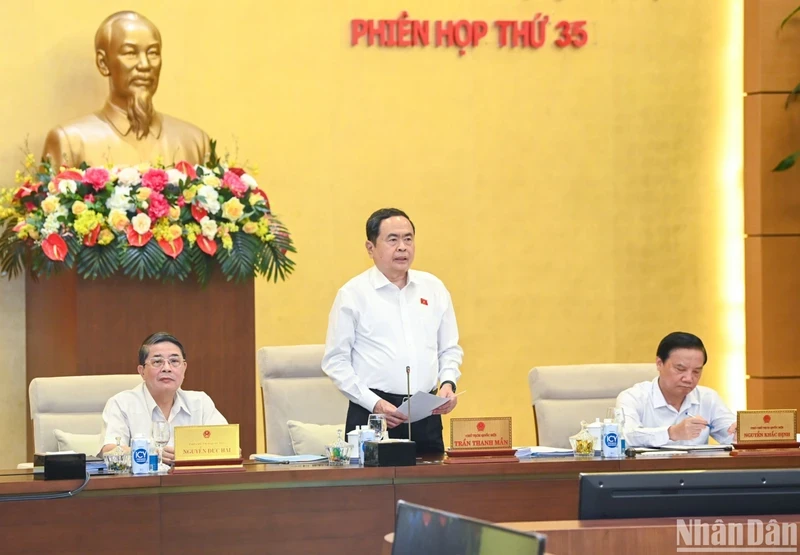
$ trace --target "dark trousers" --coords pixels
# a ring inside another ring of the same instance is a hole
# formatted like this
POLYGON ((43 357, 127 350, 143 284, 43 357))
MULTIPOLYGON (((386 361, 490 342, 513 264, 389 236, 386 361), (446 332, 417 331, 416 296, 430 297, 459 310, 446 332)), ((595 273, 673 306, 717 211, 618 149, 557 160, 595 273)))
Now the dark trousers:
MULTIPOLYGON (((411 424, 411 438, 416 444, 417 454, 434 453, 444 453, 444 447, 442 433, 443 428, 441 415, 433 415, 411 424)), ((355 403, 350 401, 346 421, 346 433, 356 429, 360 425, 367 425, 370 411, 355 403)), ((407 396, 392 394, 373 389, 372 391, 380 397, 396 406, 401 405, 407 396)), ((390 438, 401 439, 408 439, 408 424, 404 423, 388 430, 390 438)))

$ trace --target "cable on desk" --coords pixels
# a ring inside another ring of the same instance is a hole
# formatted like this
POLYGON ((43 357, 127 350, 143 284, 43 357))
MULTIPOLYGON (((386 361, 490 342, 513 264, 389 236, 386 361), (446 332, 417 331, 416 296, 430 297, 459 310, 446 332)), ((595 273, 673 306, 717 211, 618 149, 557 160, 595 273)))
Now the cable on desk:
POLYGON ((15 495, 0 496, 0 502, 28 501, 57 499, 74 497, 84 489, 89 482, 90 476, 88 472, 87 472, 83 483, 77 488, 75 490, 63 492, 37 494, 15 495))

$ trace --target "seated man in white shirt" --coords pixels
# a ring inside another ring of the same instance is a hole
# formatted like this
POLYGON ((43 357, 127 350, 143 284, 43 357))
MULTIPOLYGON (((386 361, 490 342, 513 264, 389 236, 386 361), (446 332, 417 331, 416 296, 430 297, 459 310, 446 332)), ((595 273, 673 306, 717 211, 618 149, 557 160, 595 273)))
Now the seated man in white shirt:
POLYGON ((625 421, 624 428, 628 447, 675 445, 699 445, 708 443, 709 435, 722 444, 731 444, 736 428, 736 416, 725 405, 717 393, 712 389, 697 385, 707 360, 707 354, 701 339, 691 333, 673 332, 666 336, 658 346, 656 364, 659 376, 650 381, 639 383, 619 394, 615 406, 623 409, 625 421))
POLYGON ((407 378, 410 379, 410 393, 431 392, 450 399, 430 416, 412 424, 411 434, 419 453, 440 453, 444 451, 441 414, 449 413, 458 403, 455 394, 463 353, 458 343, 458 330, 450 295, 441 281, 431 274, 410 269, 415 253, 415 227, 403 210, 389 208, 375 211, 366 223, 366 248, 375 265, 349 281, 339 290, 330 313, 325 352, 321 368, 350 401, 346 421, 346 432, 367 424, 369 413, 385 414, 391 438, 408 438, 408 425, 402 425, 408 418, 396 410, 407 395, 407 378))
POLYGON ((131 438, 139 433, 150 439, 153 421, 167 421, 170 425, 170 440, 163 452, 163 462, 169 464, 174 463, 174 426, 227 424, 227 421, 217 409, 209 396, 203 392, 187 391, 181 389, 187 366, 185 351, 181 343, 173 336, 159 331, 145 339, 139 350, 139 362, 138 371, 144 382, 131 390, 121 392, 109 399, 103 411, 104 429, 104 452, 114 448, 118 437, 122 446, 129 447, 131 438))

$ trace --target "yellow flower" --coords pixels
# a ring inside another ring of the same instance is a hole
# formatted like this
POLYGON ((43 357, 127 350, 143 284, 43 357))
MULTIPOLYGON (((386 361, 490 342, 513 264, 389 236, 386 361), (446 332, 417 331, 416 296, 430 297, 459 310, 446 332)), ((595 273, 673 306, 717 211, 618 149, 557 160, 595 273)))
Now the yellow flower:
POLYGON ((142 174, 146 173, 147 171, 151 169, 151 167, 149 163, 140 163, 140 164, 136 166, 137 170, 142 174))
POLYGON ((100 231, 97 241, 99 245, 104 246, 109 244, 114 240, 114 235, 109 229, 105 228, 100 231))
POLYGON ((249 173, 252 175, 257 176, 259 172, 259 168, 257 164, 253 164, 248 170, 248 174, 249 173))
POLYGON ((223 247, 227 250, 232 250, 233 244, 233 243, 232 239, 230 235, 224 235, 222 238, 222 243, 223 247))
POLYGON ((60 203, 60 199, 55 195, 48 195, 42 203, 41 207, 44 213, 48 215, 56 211, 59 207, 60 203))
POLYGON ((197 240, 197 235, 201 233, 201 230, 199 225, 195 223, 190 223, 186 225, 187 239, 191 245, 197 240))
POLYGON ((246 222, 242 227, 242 231, 243 231, 248 234, 253 234, 257 232, 258 228, 258 224, 255 222, 246 222))
POLYGON ((264 201, 263 197, 257 194, 251 194, 249 198, 249 204, 252 206, 264 201))
POLYGON ((74 229, 79 235, 84 236, 88 234, 96 228, 97 226, 102 224, 104 220, 103 216, 92 210, 85 210, 77 217, 73 225, 74 229))
POLYGON ((48 192, 51 194, 56 194, 58 191, 58 189, 54 182, 51 181, 48 185, 48 192))
POLYGON ((32 153, 28 153, 26 156, 24 163, 24 166, 29 169, 33 167, 34 166, 36 162, 35 157, 32 153))
POLYGON ((169 234, 173 240, 179 238, 182 234, 182 230, 180 226, 176 224, 174 224, 170 226, 168 230, 169 234))
POLYGON ((212 174, 204 175, 202 180, 205 185, 215 188, 219 188, 220 184, 221 184, 220 180, 216 175, 212 174))
POLYGON ((15 183, 20 183, 24 182, 25 178, 25 176, 22 171, 18 170, 16 170, 15 175, 15 183))
POLYGON ((72 206, 71 210, 74 215, 78 216, 87 210, 87 207, 85 203, 81 201, 76 201, 72 206))
POLYGON ((124 211, 117 209, 112 209, 109 214, 109 220, 111 227, 117 231, 122 231, 126 228, 129 223, 129 219, 124 211))
POLYGON ((188 203, 190 202, 195 198, 197 190, 197 186, 192 186, 188 188, 183 192, 184 199, 188 203))
POLYGON ((232 197, 231 199, 225 202, 222 206, 222 216, 227 219, 231 221, 235 221, 242 217, 244 207, 237 197, 232 197))
POLYGON ((176 206, 171 206, 169 210, 169 219, 173 221, 177 221, 180 217, 181 210, 180 207, 176 206))
POLYGON ((154 163, 155 166, 159 167, 163 167, 164 164, 162 163, 164 162, 163 157, 162 155, 158 155, 155 160, 154 163))
POLYGON ((137 200, 142 201, 146 201, 150 196, 152 192, 151 188, 146 187, 142 187, 138 189, 136 196, 137 200))

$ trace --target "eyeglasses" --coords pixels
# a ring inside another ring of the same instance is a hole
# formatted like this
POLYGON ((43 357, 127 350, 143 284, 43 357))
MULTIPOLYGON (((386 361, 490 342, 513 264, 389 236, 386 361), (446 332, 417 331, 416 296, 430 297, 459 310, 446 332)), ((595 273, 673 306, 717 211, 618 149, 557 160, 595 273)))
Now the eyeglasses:
POLYGON ((165 365, 168 361, 170 367, 173 369, 177 369, 181 367, 185 360, 181 359, 173 358, 166 360, 161 358, 158 358, 147 361, 152 367, 160 371, 165 365))

